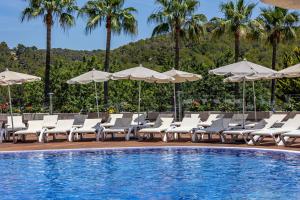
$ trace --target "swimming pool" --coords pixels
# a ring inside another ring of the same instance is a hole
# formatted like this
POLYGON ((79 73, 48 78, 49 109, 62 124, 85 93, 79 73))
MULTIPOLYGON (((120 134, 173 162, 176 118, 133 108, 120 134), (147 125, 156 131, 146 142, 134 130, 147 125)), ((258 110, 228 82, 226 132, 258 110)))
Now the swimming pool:
POLYGON ((281 152, 274 152, 258 150, 218 148, 176 148, 143 148, 65 151, 36 152, 0 154, 0 198, 5 200, 22 199, 126 199, 132 200, 137 199, 265 199, 300 199, 300 154, 281 152))

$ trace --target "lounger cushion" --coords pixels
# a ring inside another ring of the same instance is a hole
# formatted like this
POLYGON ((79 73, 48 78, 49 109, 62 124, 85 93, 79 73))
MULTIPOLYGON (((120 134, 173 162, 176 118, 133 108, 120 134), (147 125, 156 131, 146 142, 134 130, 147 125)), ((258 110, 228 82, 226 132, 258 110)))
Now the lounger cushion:
POLYGON ((52 129, 45 131, 45 133, 50 134, 62 133, 66 133, 70 131, 70 129, 52 129))
POLYGON ((119 128, 121 129, 114 128, 116 129, 112 128, 113 129, 107 129, 102 132, 109 133, 120 133, 125 132, 129 129, 123 129, 119 128))
POLYGON ((96 129, 88 129, 81 128, 74 130, 73 133, 96 133, 96 129))
POLYGON ((249 129, 245 129, 243 130, 241 129, 237 130, 232 130, 224 131, 223 134, 230 135, 246 135, 251 133, 258 130, 251 129, 253 130, 249 129))
POLYGON ((167 129, 157 128, 145 128, 138 131, 141 133, 159 133, 164 131, 167 129))
POLYGON ((22 131, 18 131, 13 134, 17 135, 30 134, 36 134, 40 132, 41 131, 37 131, 33 132, 32 130, 20 130, 22 131))
POLYGON ((300 137, 300 130, 295 130, 282 134, 282 136, 295 137, 300 137))
POLYGON ((171 129, 166 132, 171 133, 189 133, 194 129, 190 128, 187 128, 189 129, 182 127, 183 128, 179 127, 178 127, 171 129))
POLYGON ((256 131, 250 134, 251 135, 269 136, 278 135, 291 131, 293 131, 285 128, 270 128, 272 129, 268 129, 257 131, 256 131))

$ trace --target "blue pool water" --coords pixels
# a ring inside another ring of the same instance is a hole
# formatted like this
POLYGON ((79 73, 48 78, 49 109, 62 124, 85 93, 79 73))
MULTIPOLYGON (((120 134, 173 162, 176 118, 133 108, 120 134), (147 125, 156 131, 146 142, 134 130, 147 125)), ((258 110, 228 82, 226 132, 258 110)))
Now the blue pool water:
POLYGON ((0 154, 0 199, 7 200, 22 199, 26 200, 51 199, 128 199, 132 200, 139 199, 159 199, 163 200, 174 199, 287 199, 300 199, 300 154, 247 150, 225 149, 191 148, 156 148, 154 149, 94 150, 86 151, 42 152, 24 153, 0 154))

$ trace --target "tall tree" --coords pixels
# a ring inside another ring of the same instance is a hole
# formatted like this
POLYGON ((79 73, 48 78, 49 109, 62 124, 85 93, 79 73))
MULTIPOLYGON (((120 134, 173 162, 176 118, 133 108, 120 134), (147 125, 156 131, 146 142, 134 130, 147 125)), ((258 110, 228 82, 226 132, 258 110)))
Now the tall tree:
MULTIPOLYGON (((156 2, 159 6, 158 10, 149 16, 148 22, 153 22, 158 24, 154 29, 152 35, 153 36, 170 33, 174 40, 175 45, 174 50, 175 50, 174 63, 174 69, 180 69, 180 47, 182 39, 187 39, 197 41, 203 36, 206 30, 205 28, 205 24, 207 20, 206 16, 202 14, 195 14, 196 11, 200 4, 198 0, 156 0, 156 2)), ((175 88, 175 94, 179 89, 180 85, 176 83, 175 88)), ((175 107, 175 103, 173 106, 175 107)))
MULTIPOLYGON (((281 41, 291 40, 297 37, 295 30, 296 26, 299 22, 299 14, 296 12, 290 12, 286 9, 281 8, 277 7, 272 7, 268 8, 261 8, 261 14, 258 19, 262 23, 264 27, 267 40, 272 46, 272 69, 276 70, 277 58, 277 53, 279 45, 281 41)), ((275 103, 275 95, 276 81, 272 79, 271 90, 271 106, 274 107, 275 103)))
POLYGON ((75 20, 73 14, 77 9, 76 0, 27 0, 29 5, 23 10, 21 18, 22 22, 26 19, 29 20, 37 18, 42 17, 44 23, 46 27, 46 64, 45 68, 44 87, 44 99, 45 103, 48 103, 48 95, 51 91, 51 82, 50 78, 51 64, 51 36, 52 28, 54 24, 55 20, 58 20, 61 27, 65 30, 75 24, 75 20))
MULTIPOLYGON (((89 33, 96 28, 104 23, 105 24, 107 36, 106 37, 106 51, 104 67, 106 72, 109 72, 110 68, 110 59, 111 41, 111 37, 112 33, 119 34, 123 33, 133 35, 137 33, 137 21, 134 15, 137 11, 135 8, 131 7, 124 8, 124 0, 91 0, 84 5, 80 11, 80 15, 88 18, 86 26, 86 32, 89 33)), ((107 105, 108 103, 108 82, 104 82, 104 104, 107 105)))
POLYGON ((256 5, 252 3, 246 4, 244 0, 235 0, 237 1, 232 1, 224 3, 220 5, 221 10, 224 15, 224 18, 214 18, 209 22, 211 30, 214 36, 220 36, 224 34, 229 32, 233 34, 234 39, 235 53, 235 62, 238 62, 240 58, 240 48, 241 38, 246 36, 251 33, 252 23, 255 23, 255 21, 251 19, 252 12, 256 5))
POLYGON ((205 24, 207 20, 205 15, 201 14, 195 14, 196 10, 200 5, 199 1, 195 0, 156 0, 156 2, 159 6, 158 10, 149 16, 148 22, 153 22, 158 24, 153 31, 152 36, 163 34, 171 33, 174 40, 175 46, 174 50, 175 50, 174 64, 175 69, 180 69, 180 47, 181 39, 188 39, 199 40, 200 38, 205 32, 204 24, 205 24))

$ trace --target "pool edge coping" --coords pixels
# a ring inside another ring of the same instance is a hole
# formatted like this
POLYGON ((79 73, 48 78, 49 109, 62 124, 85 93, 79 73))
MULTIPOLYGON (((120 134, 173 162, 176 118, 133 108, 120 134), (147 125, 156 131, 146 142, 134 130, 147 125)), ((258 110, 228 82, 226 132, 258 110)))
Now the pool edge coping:
POLYGON ((63 152, 75 152, 96 151, 106 151, 111 150, 109 151, 118 150, 137 150, 150 149, 148 150, 155 149, 217 149, 238 150, 251 151, 255 151, 260 152, 258 151, 267 152, 288 153, 300 155, 300 151, 290 150, 279 149, 261 148, 240 147, 233 147, 217 146, 219 147, 213 146, 152 146, 148 146, 146 147, 106 147, 100 148, 102 147, 96 148, 86 148, 56 149, 33 150, 29 150, 9 151, 0 151, 0 154, 4 154, 31 153, 49 153, 54 152, 52 153, 58 152, 56 153, 63 152))

